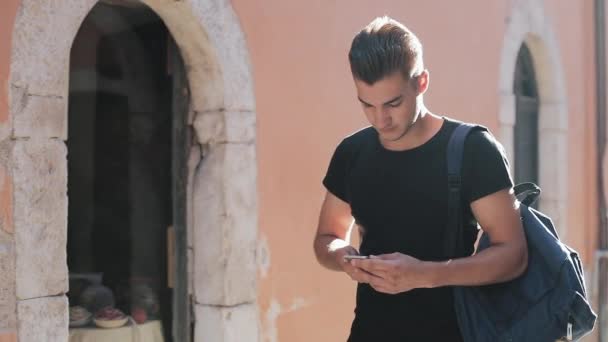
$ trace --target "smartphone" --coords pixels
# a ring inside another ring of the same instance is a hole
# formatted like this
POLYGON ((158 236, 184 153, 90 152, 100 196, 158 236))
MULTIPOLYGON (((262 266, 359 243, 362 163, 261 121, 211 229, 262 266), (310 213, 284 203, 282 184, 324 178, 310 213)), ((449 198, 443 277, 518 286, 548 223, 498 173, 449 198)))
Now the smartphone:
POLYGON ((344 258, 345 260, 362 259, 369 259, 369 256, 359 255, 345 255, 344 258))

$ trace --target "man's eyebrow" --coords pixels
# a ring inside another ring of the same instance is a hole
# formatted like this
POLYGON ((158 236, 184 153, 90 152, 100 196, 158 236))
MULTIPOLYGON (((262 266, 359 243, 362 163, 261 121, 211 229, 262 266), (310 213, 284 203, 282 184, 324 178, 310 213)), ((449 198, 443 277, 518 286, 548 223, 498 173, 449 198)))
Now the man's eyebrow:
POLYGON ((358 100, 365 105, 372 107, 372 105, 366 102, 359 97, 358 96, 358 100))
POLYGON ((403 95, 400 95, 384 103, 386 105, 394 103, 402 99, 403 95))
MULTIPOLYGON (((402 99, 403 95, 398 95, 398 96, 384 103, 384 105, 388 105, 396 102, 402 99)), ((366 102, 359 97, 358 96, 358 100, 362 103, 368 106, 372 107, 374 106, 366 102)))

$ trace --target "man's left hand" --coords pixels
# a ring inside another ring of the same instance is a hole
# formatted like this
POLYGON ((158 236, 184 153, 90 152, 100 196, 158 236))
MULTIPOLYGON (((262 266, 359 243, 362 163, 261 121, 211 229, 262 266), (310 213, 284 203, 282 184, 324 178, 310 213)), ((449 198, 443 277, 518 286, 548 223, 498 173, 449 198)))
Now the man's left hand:
POLYGON ((418 288, 426 288, 431 287, 431 282, 429 279, 429 268, 427 263, 407 255, 399 253, 394 253, 376 256, 371 256, 370 259, 360 260, 352 260, 352 265, 360 268, 378 277, 370 278, 369 283, 376 291, 389 294, 395 294, 409 291, 418 288))

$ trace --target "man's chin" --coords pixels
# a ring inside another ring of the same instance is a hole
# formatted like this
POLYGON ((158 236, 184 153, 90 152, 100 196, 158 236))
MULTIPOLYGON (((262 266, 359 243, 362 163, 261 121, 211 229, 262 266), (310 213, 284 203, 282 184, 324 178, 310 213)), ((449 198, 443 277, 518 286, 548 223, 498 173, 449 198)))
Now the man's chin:
POLYGON ((403 132, 380 132, 380 138, 385 141, 390 142, 394 142, 398 141, 404 137, 407 132, 407 131, 403 132))

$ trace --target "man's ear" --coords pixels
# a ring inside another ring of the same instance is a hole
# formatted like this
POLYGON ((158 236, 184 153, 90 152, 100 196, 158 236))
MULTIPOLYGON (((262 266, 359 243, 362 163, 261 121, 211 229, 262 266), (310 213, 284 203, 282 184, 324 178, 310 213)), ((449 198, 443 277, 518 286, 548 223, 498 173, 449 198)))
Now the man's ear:
POLYGON ((427 90, 429 86, 430 77, 429 73, 427 69, 425 69, 417 76, 416 81, 416 85, 418 93, 418 95, 424 94, 427 90))

